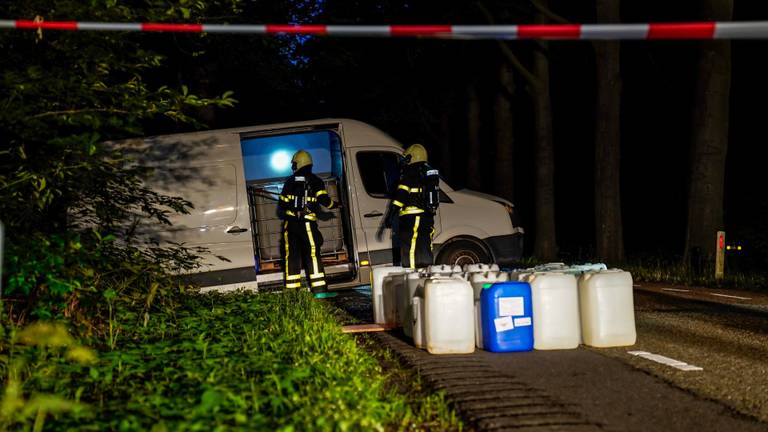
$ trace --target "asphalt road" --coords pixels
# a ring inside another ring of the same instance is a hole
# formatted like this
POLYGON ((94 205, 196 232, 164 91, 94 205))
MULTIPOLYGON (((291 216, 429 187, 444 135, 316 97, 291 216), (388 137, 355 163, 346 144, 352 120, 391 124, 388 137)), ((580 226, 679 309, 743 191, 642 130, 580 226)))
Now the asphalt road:
MULTIPOLYGON (((497 354, 478 350, 474 354, 457 356, 436 356, 413 347, 400 332, 378 333, 375 337, 398 354, 436 388, 443 390, 467 421, 479 430, 529 430, 692 431, 768 431, 768 314, 760 311, 759 301, 746 307, 722 303, 745 301, 726 297, 682 298, 680 292, 655 290, 636 287, 635 297, 638 343, 631 347, 603 349, 582 348, 571 350, 497 354), (629 351, 642 351, 665 356, 704 369, 693 371, 685 371, 630 354, 629 351)), ((334 302, 362 321, 370 321, 369 298, 350 294, 334 302)))
MULTIPOLYGON (((705 291, 697 300, 695 295, 687 295, 692 299, 680 298, 678 294, 666 295, 649 292, 644 289, 635 290, 636 323, 638 334, 638 342, 632 349, 660 354, 704 368, 702 372, 686 372, 638 357, 625 355, 627 350, 618 348, 595 350, 602 354, 625 362, 633 367, 651 374, 704 398, 715 400, 737 411, 768 422, 768 313, 760 311, 768 304, 755 302, 762 296, 756 294, 750 295, 751 302, 737 299, 731 300, 727 298, 707 299, 705 291)), ((725 295, 747 297, 740 293, 729 292, 725 295)))

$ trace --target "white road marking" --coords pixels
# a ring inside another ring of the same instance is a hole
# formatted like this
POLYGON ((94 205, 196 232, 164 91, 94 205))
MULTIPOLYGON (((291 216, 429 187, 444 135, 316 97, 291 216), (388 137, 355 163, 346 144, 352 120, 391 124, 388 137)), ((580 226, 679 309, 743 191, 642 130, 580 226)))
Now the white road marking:
POLYGON ((703 368, 693 365, 688 364, 684 362, 664 356, 643 351, 628 351, 628 354, 641 357, 650 360, 676 368, 680 370, 687 371, 703 371, 703 368))
POLYGON ((681 292, 690 292, 690 290, 683 289, 667 288, 661 288, 662 291, 666 291, 681 292))
POLYGON ((743 300, 751 300, 751 298, 747 297, 735 296, 722 294, 714 293, 708 293, 714 296, 715 296, 738 299, 743 300))

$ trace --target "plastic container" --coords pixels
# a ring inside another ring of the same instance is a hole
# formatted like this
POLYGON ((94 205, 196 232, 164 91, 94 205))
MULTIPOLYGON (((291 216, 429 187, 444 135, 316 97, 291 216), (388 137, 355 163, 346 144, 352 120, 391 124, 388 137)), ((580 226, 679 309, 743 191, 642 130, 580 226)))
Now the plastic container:
POLYGON ((538 265, 534 267, 513 269, 511 273, 511 280, 515 280, 516 277, 537 272, 560 271, 566 271, 569 267, 565 263, 559 262, 555 262, 553 263, 549 263, 538 265))
POLYGON ((509 280, 512 281, 525 281, 526 278, 533 273, 533 270, 516 270, 509 272, 509 280))
POLYGON ((371 286, 374 322, 378 324, 386 324, 387 322, 384 309, 384 298, 383 282, 385 277, 393 273, 401 273, 405 270, 399 266, 373 267, 371 280, 373 285, 371 286))
POLYGON ((479 299, 480 294, 484 285, 499 282, 505 282, 509 280, 509 274, 505 272, 493 271, 483 272, 473 273, 469 275, 469 280, 473 288, 474 299, 479 299))
POLYGON ((423 341, 424 323, 423 319, 424 315, 424 291, 425 283, 429 280, 435 280, 439 279, 446 280, 454 279, 463 281, 462 277, 455 277, 452 275, 443 274, 431 275, 421 272, 418 278, 413 276, 405 278, 407 286, 404 292, 404 296, 401 300, 401 306, 403 313, 403 322, 402 320, 403 331, 406 336, 413 339, 415 345, 421 348, 425 348, 425 342, 423 341))
POLYGON ((425 281, 431 277, 424 273, 414 272, 406 275, 403 287, 398 291, 397 310, 397 315, 399 318, 399 324, 402 325, 405 335, 411 339, 413 336, 413 321, 412 300, 417 290, 424 285, 425 281))
POLYGON ((461 272, 455 272, 450 274, 451 277, 461 279, 467 281, 469 280, 470 274, 471 273, 461 272))
POLYGON ((492 271, 499 271, 499 266, 494 263, 490 264, 480 263, 475 263, 471 264, 465 264, 462 271, 469 273, 485 272, 492 271))
POLYGON ((586 345, 597 347, 610 347, 634 345, 636 341, 636 332, 634 314, 633 291, 633 281, 630 273, 616 269, 598 272, 586 273, 579 278, 578 284, 583 340, 586 345))
POLYGON ((485 350, 495 352, 531 351, 534 345, 533 332, 532 302, 530 285, 525 282, 500 282, 482 290, 480 297, 481 319, 483 334, 483 345, 485 350))
POLYGON ((439 264, 437 265, 432 265, 427 268, 427 272, 433 275, 440 274, 445 275, 449 275, 453 273, 458 273, 462 271, 461 267, 457 265, 439 264))
POLYGON ((584 263, 586 264, 570 266, 570 269, 582 272, 587 272, 602 271, 607 270, 606 264, 602 263, 584 263))
POLYGON ((541 272, 557 270, 564 269, 568 267, 562 262, 553 262, 549 263, 538 265, 529 270, 537 272, 541 272))
POLYGON ((427 351, 433 354, 461 354, 474 352, 475 345, 474 330, 473 291, 469 282, 453 278, 434 278, 426 281, 424 285, 424 339, 427 351))
POLYGON ((405 269, 402 271, 388 274, 384 279, 382 285, 382 307, 384 315, 384 324, 398 326, 400 322, 397 312, 397 299, 398 292, 402 290, 405 283, 407 273, 412 273, 412 269, 405 269))
POLYGON ((475 312, 474 314, 475 318, 475 339, 476 347, 481 349, 483 348, 480 295, 483 287, 498 282, 507 281, 509 278, 509 274, 504 272, 490 271, 492 272, 478 273, 473 273, 470 277, 470 282, 473 288, 473 300, 475 312))
POLYGON ((406 318, 410 323, 410 329, 406 329, 404 323, 404 333, 413 339, 414 346, 418 348, 426 349, 425 332, 425 298, 424 291, 426 282, 430 280, 438 280, 436 279, 448 280, 452 279, 460 281, 465 281, 460 277, 441 275, 424 276, 424 278, 419 278, 412 295, 411 301, 406 310, 406 318))
POLYGON ((607 266, 603 263, 596 263, 594 264, 588 263, 585 264, 568 266, 564 268, 560 269, 552 270, 552 271, 579 276, 584 273, 589 272, 595 272, 607 270, 607 266))
POLYGON ((535 273, 527 277, 527 281, 530 285, 535 322, 534 326, 534 349, 540 350, 573 349, 578 347, 581 339, 581 327, 579 309, 579 298, 576 278, 572 275, 558 272, 545 272, 541 273, 535 273))
POLYGON ((424 292, 424 284, 418 286, 414 294, 411 304, 412 325, 411 332, 414 346, 421 349, 426 349, 425 335, 424 331, 425 327, 425 318, 424 313, 425 309, 424 292))

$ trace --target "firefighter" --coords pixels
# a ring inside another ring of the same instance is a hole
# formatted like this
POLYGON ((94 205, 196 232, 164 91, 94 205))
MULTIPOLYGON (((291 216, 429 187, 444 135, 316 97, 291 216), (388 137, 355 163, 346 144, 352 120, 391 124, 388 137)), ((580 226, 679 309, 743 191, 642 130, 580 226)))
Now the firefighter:
POLYGON ((422 268, 433 264, 432 241, 434 230, 434 215, 439 203, 439 173, 427 164, 427 151, 421 144, 413 144, 404 151, 403 167, 399 183, 390 206, 386 222, 387 226, 391 227, 395 214, 399 217, 398 222, 400 245, 401 265, 406 268, 422 268))
POLYGON ((310 290, 316 298, 325 298, 334 296, 328 290, 320 254, 323 239, 317 225, 317 214, 320 205, 329 209, 340 207, 339 203, 332 200, 328 194, 322 179, 312 173, 313 160, 307 151, 300 150, 292 156, 292 165, 293 175, 286 180, 279 198, 278 209, 282 219, 282 249, 284 268, 284 280, 286 289, 301 289, 301 270, 304 268, 310 290))

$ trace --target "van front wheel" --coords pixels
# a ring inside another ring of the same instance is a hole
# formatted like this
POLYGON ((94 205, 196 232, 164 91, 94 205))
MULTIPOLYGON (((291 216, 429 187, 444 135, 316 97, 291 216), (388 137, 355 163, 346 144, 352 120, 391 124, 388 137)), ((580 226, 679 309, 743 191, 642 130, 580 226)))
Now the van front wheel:
POLYGON ((458 265, 463 266, 466 264, 485 263, 490 263, 491 259, 489 254, 483 246, 469 240, 457 240, 446 245, 440 252, 435 263, 440 264, 458 265))

